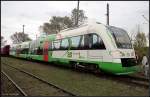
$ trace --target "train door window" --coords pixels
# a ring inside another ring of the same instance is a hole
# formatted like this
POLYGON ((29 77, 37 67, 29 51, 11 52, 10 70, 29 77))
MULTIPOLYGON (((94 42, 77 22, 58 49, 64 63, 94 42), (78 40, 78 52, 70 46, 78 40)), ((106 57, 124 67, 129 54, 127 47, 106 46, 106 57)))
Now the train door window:
POLYGON ((79 48, 81 50, 85 49, 84 48, 84 36, 82 34, 81 37, 79 45, 80 45, 79 48))
POLYGON ((101 38, 99 38, 101 37, 96 34, 92 34, 90 39, 92 39, 91 42, 92 42, 92 46, 91 49, 105 49, 105 46, 101 38))
POLYGON ((61 44, 61 49, 63 50, 67 50, 69 46, 69 44, 68 39, 62 39, 61 44))
POLYGON ((52 50, 52 42, 49 41, 49 45, 48 50, 52 50))
POLYGON ((89 46, 91 42, 90 43, 91 38, 90 40, 90 34, 85 34, 84 37, 84 49, 87 49, 85 50, 89 49, 89 46))
POLYGON ((52 41, 52 47, 51 45, 53 51, 54 49, 54 43, 52 41))
POLYGON ((59 50, 60 48, 60 40, 55 41, 53 42, 54 46, 54 50, 59 50))
POLYGON ((99 36, 99 46, 100 44, 99 48, 102 49, 106 49, 103 41, 99 36))
POLYGON ((34 52, 36 52, 34 47, 33 51, 33 55, 37 54, 34 52))
POLYGON ((101 37, 96 34, 88 34, 84 35, 84 48, 87 49, 105 49, 105 46, 102 39, 101 38, 101 37))
POLYGON ((69 38, 71 39, 71 49, 74 50, 78 49, 79 47, 81 36, 77 36, 69 38))

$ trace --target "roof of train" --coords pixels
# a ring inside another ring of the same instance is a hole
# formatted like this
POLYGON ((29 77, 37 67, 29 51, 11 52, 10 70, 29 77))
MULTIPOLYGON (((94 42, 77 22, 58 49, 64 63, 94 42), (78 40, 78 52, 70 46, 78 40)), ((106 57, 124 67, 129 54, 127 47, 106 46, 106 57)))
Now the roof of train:
POLYGON ((88 33, 85 31, 88 31, 86 30, 90 28, 88 27, 96 27, 98 24, 100 28, 100 25, 102 27, 106 26, 105 25, 101 23, 97 22, 92 22, 92 23, 80 25, 80 26, 72 28, 70 28, 60 31, 61 32, 56 35, 56 39, 60 39, 63 38, 70 36, 68 37, 73 36, 80 35, 82 33, 83 34, 88 33))

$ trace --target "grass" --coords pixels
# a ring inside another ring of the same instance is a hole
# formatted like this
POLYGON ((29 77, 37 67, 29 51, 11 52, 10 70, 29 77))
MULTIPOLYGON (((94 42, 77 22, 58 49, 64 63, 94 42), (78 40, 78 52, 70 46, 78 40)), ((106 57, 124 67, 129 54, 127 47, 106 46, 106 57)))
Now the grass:
POLYGON ((49 65, 42 65, 38 63, 35 63, 21 60, 12 58, 1 58, 4 60, 9 60, 10 65, 13 65, 19 68, 24 69, 50 82, 59 86, 76 94, 84 96, 147 96, 149 90, 144 88, 134 87, 120 83, 117 82, 112 80, 108 80, 98 77, 95 76, 91 74, 81 73, 83 72, 77 72, 70 69, 68 69, 56 67, 49 65))
POLYGON ((7 66, 3 66, 3 68, 7 73, 20 87, 30 96, 56 96, 67 95, 67 94, 62 93, 64 92, 58 92, 58 90, 40 81, 36 79, 34 79, 31 77, 22 73, 21 73, 18 71, 7 66))

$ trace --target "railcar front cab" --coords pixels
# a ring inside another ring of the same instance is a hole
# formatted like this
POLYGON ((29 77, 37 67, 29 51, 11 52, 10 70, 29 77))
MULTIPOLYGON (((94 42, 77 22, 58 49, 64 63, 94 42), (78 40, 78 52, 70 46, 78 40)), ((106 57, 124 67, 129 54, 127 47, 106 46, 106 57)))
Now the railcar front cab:
POLYGON ((117 75, 121 75, 126 74, 135 73, 139 71, 139 65, 138 67, 137 62, 135 57, 135 53, 133 47, 131 43, 131 41, 126 31, 120 28, 119 28, 112 26, 106 26, 107 32, 112 36, 109 38, 113 38, 112 39, 115 44, 113 49, 109 52, 112 57, 112 64, 108 66, 110 66, 111 67, 107 67, 107 66, 107 64, 105 68, 105 65, 103 69, 107 69, 104 71, 111 71, 111 73, 113 73, 117 75))

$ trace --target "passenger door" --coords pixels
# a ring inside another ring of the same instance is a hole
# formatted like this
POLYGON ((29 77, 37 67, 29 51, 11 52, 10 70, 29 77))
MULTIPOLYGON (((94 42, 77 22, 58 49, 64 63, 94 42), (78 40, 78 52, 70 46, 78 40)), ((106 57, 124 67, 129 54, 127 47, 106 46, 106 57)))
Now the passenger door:
POLYGON ((87 50, 88 59, 91 61, 98 61, 102 62, 103 60, 103 56, 105 56, 106 52, 105 54, 106 50, 106 49, 102 39, 101 40, 100 36, 94 33, 90 34, 87 34, 86 37, 88 40, 87 39, 88 47, 88 52, 87 50))
POLYGON ((48 53, 49 43, 50 42, 46 41, 44 43, 43 55, 44 61, 48 61, 48 53))

